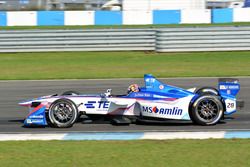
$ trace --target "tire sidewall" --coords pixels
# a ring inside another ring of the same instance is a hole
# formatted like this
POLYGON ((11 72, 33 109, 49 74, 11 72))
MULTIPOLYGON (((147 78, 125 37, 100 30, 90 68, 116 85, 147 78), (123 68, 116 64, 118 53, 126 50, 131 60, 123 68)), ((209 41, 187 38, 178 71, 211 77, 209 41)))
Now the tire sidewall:
POLYGON ((81 94, 80 93, 76 91, 65 91, 67 92, 63 92, 62 95, 63 96, 77 95, 81 94))
POLYGON ((220 99, 220 97, 211 95, 204 95, 199 97, 195 100, 195 102, 191 105, 190 114, 191 120, 195 123, 201 125, 214 125, 219 122, 223 115, 223 105, 220 99), (218 113, 216 117, 211 121, 208 122, 203 120, 198 113, 197 109, 198 105, 201 101, 206 100, 204 99, 208 99, 211 100, 216 103, 216 104, 218 107, 218 113))
POLYGON ((50 105, 48 113, 49 121, 52 123, 54 127, 63 128, 68 128, 73 126, 73 125, 76 121, 78 117, 78 110, 75 104, 71 100, 67 99, 59 99, 57 100, 50 105), (71 119, 71 121, 64 124, 60 123, 54 118, 52 108, 53 110, 54 106, 58 105, 60 103, 67 103, 73 110, 73 119, 71 119))

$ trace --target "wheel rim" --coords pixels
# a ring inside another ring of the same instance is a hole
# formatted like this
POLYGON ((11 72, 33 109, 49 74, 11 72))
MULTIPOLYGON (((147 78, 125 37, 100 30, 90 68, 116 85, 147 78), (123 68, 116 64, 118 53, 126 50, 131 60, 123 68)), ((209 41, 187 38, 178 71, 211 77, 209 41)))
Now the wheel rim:
POLYGON ((51 115, 54 121, 58 124, 66 124, 71 122, 74 118, 74 108, 70 103, 64 102, 59 102, 61 103, 56 103, 53 107, 52 105, 51 112, 52 110, 51 115))
POLYGON ((218 118, 219 117, 220 109, 219 105, 213 100, 211 99, 205 99, 201 101, 197 104, 197 113, 200 118, 201 119, 206 122, 212 122, 218 118))

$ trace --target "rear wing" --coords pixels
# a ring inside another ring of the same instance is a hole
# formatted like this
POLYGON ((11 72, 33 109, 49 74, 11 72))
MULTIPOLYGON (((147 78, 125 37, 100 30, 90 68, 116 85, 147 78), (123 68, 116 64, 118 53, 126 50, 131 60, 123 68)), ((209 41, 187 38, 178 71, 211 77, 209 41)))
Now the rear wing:
POLYGON ((231 95, 235 97, 236 97, 236 96, 240 90, 240 84, 238 79, 232 78, 219 78, 219 82, 218 87, 220 93, 223 94, 231 95))

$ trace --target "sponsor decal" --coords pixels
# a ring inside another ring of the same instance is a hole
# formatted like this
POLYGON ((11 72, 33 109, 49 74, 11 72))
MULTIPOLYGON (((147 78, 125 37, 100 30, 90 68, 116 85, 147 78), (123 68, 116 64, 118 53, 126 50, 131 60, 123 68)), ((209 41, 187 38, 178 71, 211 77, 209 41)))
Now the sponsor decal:
POLYGON ((152 96, 148 93, 135 93, 134 97, 150 97, 152 96))
POLYGON ((167 96, 155 95, 152 96, 155 98, 169 98, 167 96))
POLYGON ((85 107, 88 108, 92 108, 95 109, 93 108, 98 109, 108 109, 109 107, 110 102, 108 101, 89 101, 83 105, 87 106, 85 107))
POLYGON ((27 124, 40 124, 44 122, 43 119, 27 119, 26 123, 27 121, 27 124))
POLYGON ((146 88, 153 88, 154 85, 153 85, 156 80, 155 78, 148 78, 144 81, 146 81, 146 88))
POLYGON ((222 90, 229 89, 239 89, 239 85, 220 85, 220 89, 222 90))
POLYGON ((43 119, 45 117, 42 115, 32 115, 28 117, 30 118, 33 119, 31 118, 36 119, 43 119))
POLYGON ((164 89, 164 85, 159 85, 159 89, 161 90, 164 89))
POLYGON ((148 78, 147 77, 146 82, 150 82, 154 83, 155 82, 155 78, 148 78))
POLYGON ((152 113, 158 114, 161 115, 182 115, 183 110, 178 108, 179 107, 167 108, 159 108, 155 106, 153 107, 142 106, 142 108, 143 112, 152 113))
POLYGON ((220 88, 219 89, 223 90, 227 89, 225 85, 220 85, 220 88))
POLYGON ((95 108, 96 101, 89 101, 85 104, 83 104, 87 107, 85 108, 95 108))
POLYGON ((26 121, 29 125, 30 124, 32 123, 31 119, 27 119, 26 121))

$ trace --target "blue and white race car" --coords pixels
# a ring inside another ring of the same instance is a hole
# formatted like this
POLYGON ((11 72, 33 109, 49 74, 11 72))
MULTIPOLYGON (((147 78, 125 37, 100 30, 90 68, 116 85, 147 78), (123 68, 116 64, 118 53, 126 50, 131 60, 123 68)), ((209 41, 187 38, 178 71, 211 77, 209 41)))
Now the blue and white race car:
POLYGON ((219 81, 218 90, 210 87, 205 87, 198 89, 193 88, 187 90, 162 83, 153 76, 149 74, 145 74, 144 77, 145 87, 140 88, 135 85, 131 86, 128 93, 124 95, 113 95, 110 88, 106 93, 89 95, 81 94, 71 91, 66 92, 61 95, 53 95, 45 96, 19 103, 22 106, 28 106, 30 109, 29 113, 24 122, 24 126, 31 126, 35 125, 44 126, 49 125, 60 128, 65 128, 70 127, 83 116, 90 119, 97 116, 112 118, 114 120, 126 120, 125 122, 137 120, 170 120, 191 120, 193 123, 201 125, 214 125, 220 121, 224 116, 236 112, 236 96, 240 89, 240 85, 237 79, 223 79, 219 81))

